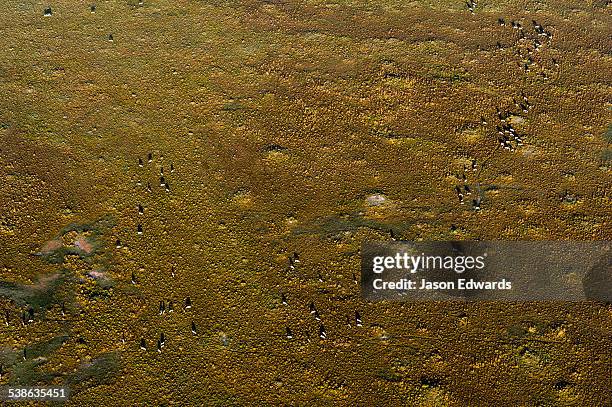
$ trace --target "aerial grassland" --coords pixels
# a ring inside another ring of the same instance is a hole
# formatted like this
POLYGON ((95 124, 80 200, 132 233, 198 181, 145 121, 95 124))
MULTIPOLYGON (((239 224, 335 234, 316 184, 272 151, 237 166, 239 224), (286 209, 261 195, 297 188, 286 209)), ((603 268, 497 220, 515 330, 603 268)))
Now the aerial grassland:
POLYGON ((462 406, 604 406, 609 392, 612 312, 608 303, 370 303, 361 299, 359 288, 360 245, 365 239, 444 240, 611 240, 612 15, 606 1, 352 1, 191 1, 137 0, 18 2, 0 0, 0 312, 0 384, 70 385, 72 406, 183 405, 381 405, 462 406))

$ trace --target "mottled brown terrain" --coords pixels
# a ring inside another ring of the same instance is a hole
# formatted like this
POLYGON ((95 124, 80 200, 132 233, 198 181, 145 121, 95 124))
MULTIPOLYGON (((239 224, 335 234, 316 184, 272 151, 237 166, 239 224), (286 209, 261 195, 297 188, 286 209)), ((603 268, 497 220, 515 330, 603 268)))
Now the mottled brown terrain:
POLYGON ((68 406, 209 405, 605 406, 610 400, 612 308, 601 303, 367 303, 359 296, 359 248, 364 239, 610 240, 611 234, 612 15, 606 1, 479 1, 471 14, 464 1, 204 1, 112 0, 90 3, 59 0, 48 3, 0 1, 0 307, 6 321, 0 328, 0 384, 65 384, 74 390, 68 406), (166 344, 158 353, 156 344, 163 332, 166 344))

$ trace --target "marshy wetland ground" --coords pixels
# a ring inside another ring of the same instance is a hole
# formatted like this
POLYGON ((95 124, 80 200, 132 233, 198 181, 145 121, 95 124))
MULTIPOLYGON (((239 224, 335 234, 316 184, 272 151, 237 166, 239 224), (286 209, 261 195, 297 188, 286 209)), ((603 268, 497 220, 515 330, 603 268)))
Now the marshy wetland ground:
POLYGON ((612 307, 602 303, 369 303, 361 299, 359 288, 359 250, 363 239, 446 240, 609 240, 611 236, 612 126, 612 8, 607 1, 416 0, 207 1, 203 0, 0 1, 0 300, 0 384, 66 385, 72 388, 71 406, 237 405, 604 406, 611 401, 612 307))

